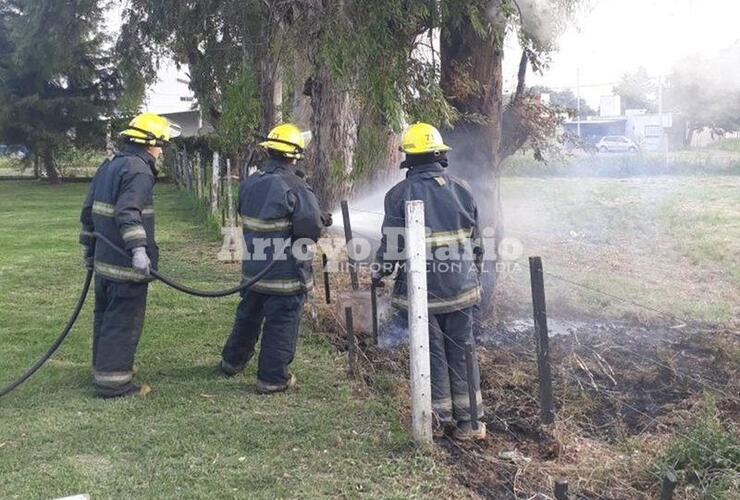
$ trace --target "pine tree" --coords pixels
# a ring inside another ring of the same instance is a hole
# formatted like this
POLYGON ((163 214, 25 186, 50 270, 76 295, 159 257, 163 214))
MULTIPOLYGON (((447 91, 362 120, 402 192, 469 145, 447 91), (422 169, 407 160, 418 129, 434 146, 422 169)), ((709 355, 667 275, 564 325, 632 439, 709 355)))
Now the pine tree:
POLYGON ((101 31, 107 2, 98 0, 0 0, 0 140, 27 145, 41 160, 50 183, 61 182, 54 158, 59 149, 72 143, 82 130, 98 127, 103 130, 102 118, 110 115, 122 89, 121 80, 112 60, 107 35, 101 31))

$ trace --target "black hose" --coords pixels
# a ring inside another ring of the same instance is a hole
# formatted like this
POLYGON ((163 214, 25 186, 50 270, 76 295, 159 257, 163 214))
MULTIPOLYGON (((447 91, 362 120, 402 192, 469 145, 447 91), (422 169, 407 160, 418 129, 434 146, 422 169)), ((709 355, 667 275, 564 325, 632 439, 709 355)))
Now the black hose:
POLYGON ((67 323, 62 331, 45 354, 28 369, 24 372, 22 376, 10 384, 0 390, 0 398, 13 391, 27 380, 47 362, 67 337, 75 323, 86 299, 92 279, 93 274, 93 270, 88 270, 86 276, 81 293, 70 317, 67 323))
MULTIPOLYGON (((69 334, 77 319, 88 294, 93 275, 93 270, 88 270, 80 296, 66 325, 47 352, 28 369, 24 372, 22 376, 5 387, 0 389, 0 398, 11 392, 26 381, 40 369, 53 355, 69 334)), ((209 298, 223 297, 237 293, 249 288, 261 279, 278 261, 272 260, 266 267, 246 282, 237 286, 225 290, 215 291, 204 291, 195 289, 179 283, 172 279, 154 270, 150 271, 151 275, 172 288, 190 295, 209 298)), ((132 258, 129 254, 100 233, 94 232, 94 236, 109 245, 113 250, 128 258, 132 258)))
MULTIPOLYGON (((246 282, 234 287, 225 290, 213 291, 205 291, 192 288, 182 284, 167 276, 162 274, 155 270, 150 270, 150 274, 167 285, 177 290, 190 295, 208 298, 222 297, 234 294, 242 291, 248 289, 268 273, 277 262, 276 260, 272 260, 268 265, 253 277, 246 282)), ((93 232, 94 237, 101 240, 117 253, 125 257, 130 259, 131 255, 126 251, 118 246, 105 236, 97 232, 93 232)))

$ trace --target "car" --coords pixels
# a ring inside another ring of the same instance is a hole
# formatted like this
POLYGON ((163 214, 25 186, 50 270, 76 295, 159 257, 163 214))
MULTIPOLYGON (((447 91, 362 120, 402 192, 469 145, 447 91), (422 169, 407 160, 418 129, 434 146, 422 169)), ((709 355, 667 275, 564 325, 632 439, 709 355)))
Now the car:
POLYGON ((630 139, 624 136, 604 136, 595 145, 596 150, 602 153, 615 152, 624 152, 637 153, 639 149, 638 145, 630 139))

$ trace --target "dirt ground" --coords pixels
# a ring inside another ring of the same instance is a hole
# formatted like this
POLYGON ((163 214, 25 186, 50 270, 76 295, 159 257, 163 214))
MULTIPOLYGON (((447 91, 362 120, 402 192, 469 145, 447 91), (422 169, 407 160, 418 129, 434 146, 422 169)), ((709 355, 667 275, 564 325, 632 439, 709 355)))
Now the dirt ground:
MULTIPOLYGON (((664 472, 674 468, 678 476, 676 498, 740 498, 740 334, 738 321, 740 286, 737 263, 740 238, 736 197, 739 179, 728 177, 685 179, 668 177, 632 179, 504 179, 507 234, 521 242, 522 254, 511 261, 497 286, 494 315, 479 326, 479 354, 488 438, 480 443, 462 445, 444 437, 437 438, 439 459, 452 466, 456 480, 467 487, 471 497, 506 499, 551 495, 557 478, 568 479, 571 498, 616 499, 658 498, 664 472), (527 255, 541 255, 544 260, 556 420, 553 426, 540 426, 536 353, 532 318, 527 255)), ((368 336, 359 336, 359 377, 370 389, 396 393, 401 418, 408 421, 407 352, 376 349, 368 336)), ((334 331, 336 347, 346 351, 339 306, 328 308, 319 306, 318 317, 322 331, 334 331)), ((349 290, 349 279, 341 273, 331 276, 333 290, 349 290)), ((368 276, 360 276, 361 288, 367 288, 368 276)))

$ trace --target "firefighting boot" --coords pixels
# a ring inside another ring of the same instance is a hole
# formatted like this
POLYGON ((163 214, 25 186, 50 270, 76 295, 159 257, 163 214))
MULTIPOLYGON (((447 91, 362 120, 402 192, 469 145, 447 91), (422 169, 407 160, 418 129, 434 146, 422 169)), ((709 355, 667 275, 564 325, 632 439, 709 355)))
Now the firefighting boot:
POLYGON ((460 441, 475 441, 484 440, 486 436, 486 425, 482 422, 478 422, 478 429, 474 429, 470 421, 463 421, 458 423, 452 434, 453 439, 460 441))
POLYGON ((295 386, 297 380, 295 376, 291 373, 288 380, 285 384, 273 384, 265 382, 258 380, 257 382, 256 389, 259 394, 270 394, 274 393, 283 392, 289 388, 295 386))

